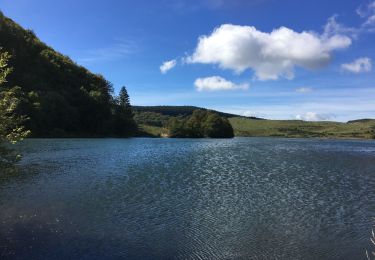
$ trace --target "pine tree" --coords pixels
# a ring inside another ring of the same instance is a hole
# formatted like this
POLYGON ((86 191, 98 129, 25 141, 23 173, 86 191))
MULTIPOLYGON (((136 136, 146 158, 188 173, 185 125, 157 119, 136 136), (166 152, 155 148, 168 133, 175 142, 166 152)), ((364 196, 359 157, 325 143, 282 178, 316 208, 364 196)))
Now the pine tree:
POLYGON ((120 106, 131 110, 130 99, 127 91, 125 86, 124 86, 122 87, 121 88, 119 94, 119 104, 120 106))
POLYGON ((137 130, 137 126, 134 119, 134 115, 131 107, 130 100, 128 93, 125 86, 123 86, 120 90, 119 95, 117 98, 116 106, 115 111, 115 127, 114 132, 116 136, 124 137, 133 135, 137 130))

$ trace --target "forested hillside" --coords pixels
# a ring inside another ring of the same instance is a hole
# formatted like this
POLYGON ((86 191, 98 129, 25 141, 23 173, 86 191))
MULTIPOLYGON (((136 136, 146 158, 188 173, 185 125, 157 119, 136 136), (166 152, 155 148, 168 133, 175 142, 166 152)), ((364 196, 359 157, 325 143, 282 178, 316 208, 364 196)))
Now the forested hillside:
MULTIPOLYGON (((195 110, 210 110, 204 108, 193 106, 134 106, 133 108, 134 112, 150 112, 157 113, 168 116, 188 116, 192 115, 195 110)), ((244 117, 246 116, 241 116, 233 114, 217 111, 215 111, 219 116, 228 118, 235 117, 244 117)), ((252 117, 245 117, 247 118, 255 119, 259 119, 261 118, 252 117)))
POLYGON ((32 136, 107 136, 111 135, 122 136, 131 135, 135 128, 131 113, 124 112, 127 108, 123 107, 119 99, 112 98, 113 90, 112 85, 103 76, 91 73, 83 67, 76 64, 68 57, 57 52, 39 40, 31 30, 26 30, 0 12, 0 46, 2 50, 9 53, 11 57, 8 64, 13 70, 8 76, 5 88, 20 86, 18 96, 21 102, 17 112, 21 115, 25 115, 30 118, 25 123, 27 128, 31 130, 32 136), (121 125, 121 129, 115 128, 121 125))

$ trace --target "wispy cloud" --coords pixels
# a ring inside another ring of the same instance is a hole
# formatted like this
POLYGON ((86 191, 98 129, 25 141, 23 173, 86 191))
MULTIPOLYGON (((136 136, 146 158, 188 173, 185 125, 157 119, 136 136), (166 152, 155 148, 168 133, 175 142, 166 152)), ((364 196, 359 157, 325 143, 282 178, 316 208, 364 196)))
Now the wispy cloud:
POLYGON ((164 74, 168 72, 170 70, 176 66, 177 62, 175 59, 174 59, 167 61, 163 62, 161 66, 160 65, 160 70, 162 74, 164 74))
POLYGON ((362 31, 362 29, 357 27, 349 27, 345 25, 338 22, 337 20, 339 16, 338 15, 334 15, 329 18, 328 18, 327 22, 324 26, 324 28, 323 37, 327 38, 333 35, 347 35, 351 37, 352 38, 356 39, 358 36, 362 31))
POLYGON ((78 62, 83 64, 92 63, 112 61, 126 57, 134 53, 138 50, 137 44, 133 41, 127 40, 117 40, 116 42, 108 46, 100 48, 88 50, 81 56, 83 57, 78 58, 78 62))
POLYGON ((359 58, 350 63, 342 64, 341 67, 344 70, 353 73, 359 73, 370 72, 372 68, 372 66, 371 59, 367 57, 361 57, 363 58, 359 58))
POLYGON ((313 91, 313 88, 309 87, 299 87, 301 88, 297 88, 296 91, 296 92, 301 93, 308 93, 313 91))
POLYGON ((371 31, 371 32, 375 30, 375 1, 373 1, 369 3, 364 5, 359 6, 357 10, 356 11, 359 16, 366 20, 362 23, 361 28, 362 30, 371 31))

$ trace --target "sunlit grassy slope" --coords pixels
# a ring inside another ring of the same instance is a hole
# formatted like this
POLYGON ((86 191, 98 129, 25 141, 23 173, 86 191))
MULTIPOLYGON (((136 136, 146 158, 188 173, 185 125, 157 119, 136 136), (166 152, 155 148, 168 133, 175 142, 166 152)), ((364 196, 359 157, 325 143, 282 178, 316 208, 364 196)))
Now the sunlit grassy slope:
MULTIPOLYGON (((269 136, 282 137, 307 137, 330 138, 364 138, 371 139, 375 138, 375 119, 366 119, 351 121, 347 123, 333 122, 310 122, 298 120, 265 120, 257 118, 253 118, 243 117, 225 113, 221 113, 221 116, 229 118, 234 130, 236 136, 260 136, 265 137, 269 136)), ((174 117, 182 118, 191 114, 194 109, 200 109, 196 107, 160 106, 156 107, 135 107, 135 119, 139 125, 142 132, 149 136, 165 136, 168 132, 166 128, 167 122, 174 117)))
POLYGON ((297 120, 257 120, 235 117, 229 119, 234 129, 236 136, 268 136, 291 137, 310 137, 333 138, 375 138, 375 120, 359 120, 346 123, 332 122, 309 122, 297 120))

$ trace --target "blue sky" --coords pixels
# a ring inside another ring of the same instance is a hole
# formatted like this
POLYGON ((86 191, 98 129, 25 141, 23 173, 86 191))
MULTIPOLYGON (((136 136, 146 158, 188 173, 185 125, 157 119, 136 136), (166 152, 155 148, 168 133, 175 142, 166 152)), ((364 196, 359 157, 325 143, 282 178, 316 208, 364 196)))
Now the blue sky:
POLYGON ((68 0, 60 1, 38 0, 0 0, 0 9, 8 16, 26 28, 32 29, 40 39, 92 71, 103 75, 114 84, 116 91, 123 85, 127 86, 133 105, 194 105, 244 115, 253 115, 271 119, 291 119, 344 121, 352 119, 375 117, 375 73, 372 64, 375 57, 375 1, 343 0, 320 1, 314 0, 246 0, 206 0, 114 1, 85 0, 79 1, 68 0))

